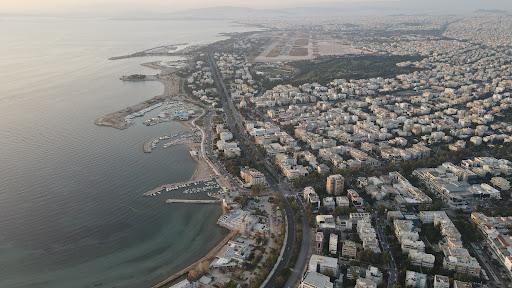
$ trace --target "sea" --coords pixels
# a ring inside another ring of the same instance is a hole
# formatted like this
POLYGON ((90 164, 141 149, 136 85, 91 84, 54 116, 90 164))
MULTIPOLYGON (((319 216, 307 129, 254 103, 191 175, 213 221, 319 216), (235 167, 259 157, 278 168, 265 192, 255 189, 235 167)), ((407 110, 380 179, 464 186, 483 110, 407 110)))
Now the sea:
POLYGON ((255 29, 226 21, 202 20, 138 20, 97 18, 0 16, 0 288, 49 287, 148 287, 199 259, 218 243, 228 232, 215 224, 222 211, 218 205, 167 204, 154 198, 142 197, 143 193, 161 184, 188 180, 197 166, 184 146, 156 150, 149 155, 142 152, 143 143, 155 137, 185 130, 180 123, 174 122, 153 126, 135 125, 126 130, 94 126, 97 117, 140 102, 162 93, 164 87, 158 82, 121 82, 119 76, 138 73, 153 74, 158 72, 144 67, 140 63, 161 60, 174 60, 169 58, 137 58, 109 61, 109 57, 127 54, 163 45, 183 43, 205 44, 224 39, 219 33, 242 32, 255 29))

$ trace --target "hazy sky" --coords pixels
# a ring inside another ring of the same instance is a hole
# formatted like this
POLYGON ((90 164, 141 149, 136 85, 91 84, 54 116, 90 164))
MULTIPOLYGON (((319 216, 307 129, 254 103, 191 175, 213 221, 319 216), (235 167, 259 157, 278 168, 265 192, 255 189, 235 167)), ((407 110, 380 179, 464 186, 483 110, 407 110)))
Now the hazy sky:
POLYGON ((409 6, 422 9, 424 5, 430 5, 437 8, 450 7, 464 7, 471 3, 474 7, 494 9, 498 8, 505 9, 512 9, 512 0, 0 0, 0 13, 71 13, 109 13, 138 12, 142 13, 147 12, 152 12, 163 13, 196 8, 223 6, 230 6, 260 8, 280 8, 290 6, 295 7, 299 6, 316 5, 319 3, 334 3, 338 4, 349 3, 362 3, 369 2, 390 3, 390 5, 409 6))
MULTIPOLYGON (((121 5, 120 9, 125 9, 129 5, 139 8, 145 7, 147 11, 155 10, 163 8, 169 11, 173 11, 195 8, 222 6, 233 6, 262 8, 269 7, 267 8, 283 7, 293 5, 299 5, 310 4, 319 1, 309 0, 249 0, 85 0, 0 0, 0 11, 9 12, 45 12, 54 11, 62 12, 66 11, 103 10, 114 10, 116 5, 121 5)), ((334 2, 348 2, 344 0, 333 1, 334 2)), ((320 2, 330 2, 328 0, 320 2)))
POLYGON ((68 12, 101 11, 105 12, 109 11, 130 10, 130 6, 135 11, 156 11, 160 12, 169 11, 175 11, 198 8, 225 6, 247 7, 254 8, 280 8, 284 7, 310 5, 320 3, 344 3, 385 2, 395 2, 400 0, 84 0, 0 0, 0 13, 33 13, 42 12, 46 13, 51 12, 57 13, 68 12))

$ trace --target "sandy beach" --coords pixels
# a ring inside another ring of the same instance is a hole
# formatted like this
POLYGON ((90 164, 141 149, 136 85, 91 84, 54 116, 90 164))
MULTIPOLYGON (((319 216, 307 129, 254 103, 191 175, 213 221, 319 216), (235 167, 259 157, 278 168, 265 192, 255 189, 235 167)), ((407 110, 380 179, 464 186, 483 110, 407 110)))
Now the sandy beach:
POLYGON ((200 145, 196 143, 189 143, 191 144, 186 144, 190 152, 191 151, 197 151, 198 154, 194 156, 191 155, 192 158, 197 164, 196 170, 190 179, 192 181, 204 179, 208 178, 213 176, 214 174, 210 167, 204 158, 199 155, 200 145))

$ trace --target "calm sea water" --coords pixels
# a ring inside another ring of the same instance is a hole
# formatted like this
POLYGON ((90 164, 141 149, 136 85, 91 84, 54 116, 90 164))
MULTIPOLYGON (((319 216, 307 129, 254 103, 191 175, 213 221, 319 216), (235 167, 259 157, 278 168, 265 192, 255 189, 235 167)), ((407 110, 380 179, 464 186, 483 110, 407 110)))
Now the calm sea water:
POLYGON ((145 287, 199 258, 217 243, 226 232, 214 224, 221 212, 217 205, 195 206, 167 205, 157 199, 141 197, 142 193, 160 184, 188 180, 196 167, 184 146, 142 154, 142 144, 148 139, 182 129, 180 124, 174 123, 147 127, 139 125, 123 131, 95 126, 92 121, 97 117, 162 93, 160 83, 123 83, 117 79, 122 75, 136 73, 156 73, 138 64, 155 59, 136 59, 108 61, 109 57, 166 44, 179 43, 207 43, 219 39, 218 32, 245 31, 249 29, 220 21, 119 21, 104 19, 38 18, 0 18, 0 279, 0 287, 145 287))

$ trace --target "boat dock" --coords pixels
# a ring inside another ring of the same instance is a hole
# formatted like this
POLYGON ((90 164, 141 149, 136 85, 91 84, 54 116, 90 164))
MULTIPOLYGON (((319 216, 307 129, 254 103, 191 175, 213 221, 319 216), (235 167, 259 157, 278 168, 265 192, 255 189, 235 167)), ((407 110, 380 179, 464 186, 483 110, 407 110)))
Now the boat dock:
POLYGON ((196 199, 197 200, 189 199, 167 199, 165 202, 169 204, 175 203, 192 204, 210 204, 219 203, 220 201, 221 200, 215 199, 204 200, 196 199))
POLYGON ((187 188, 191 186, 196 186, 202 183, 206 183, 215 179, 211 178, 208 178, 206 179, 198 180, 183 182, 171 184, 165 184, 157 187, 143 194, 145 196, 155 196, 161 194, 161 192, 165 191, 167 192, 187 188))

